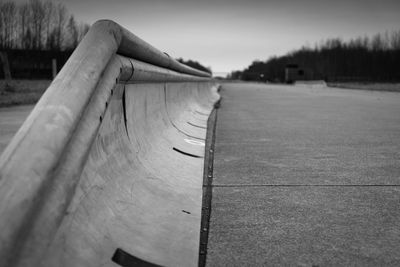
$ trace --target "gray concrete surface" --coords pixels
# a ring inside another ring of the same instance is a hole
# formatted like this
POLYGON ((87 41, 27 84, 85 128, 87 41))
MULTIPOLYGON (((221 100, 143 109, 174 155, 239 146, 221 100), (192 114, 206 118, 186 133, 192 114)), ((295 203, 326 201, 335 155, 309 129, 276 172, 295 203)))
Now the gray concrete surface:
POLYGON ((21 125, 32 110, 35 105, 23 105, 25 106, 20 106, 6 107, 0 108, 0 154, 1 154, 21 125))
POLYGON ((398 93, 299 87, 252 84, 225 84, 221 91, 223 99, 218 114, 215 154, 212 206, 207 261, 207 266, 396 266, 400 265, 400 97, 398 93))

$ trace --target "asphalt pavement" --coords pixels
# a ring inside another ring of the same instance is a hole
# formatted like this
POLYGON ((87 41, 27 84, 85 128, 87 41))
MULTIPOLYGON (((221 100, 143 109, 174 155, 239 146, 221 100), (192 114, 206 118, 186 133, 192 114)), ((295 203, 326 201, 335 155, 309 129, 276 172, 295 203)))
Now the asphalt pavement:
POLYGON ((323 87, 302 87, 238 83, 222 85, 222 100, 218 115, 216 133, 212 203, 207 260, 207 266, 400 266, 400 93, 338 89, 323 87))

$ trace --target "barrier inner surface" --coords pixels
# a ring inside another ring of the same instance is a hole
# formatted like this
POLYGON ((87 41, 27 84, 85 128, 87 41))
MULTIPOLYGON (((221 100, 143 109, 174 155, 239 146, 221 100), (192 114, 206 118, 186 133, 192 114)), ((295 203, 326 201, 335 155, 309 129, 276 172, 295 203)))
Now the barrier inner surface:
MULTIPOLYGON (((194 158, 174 151, 174 147, 198 155, 203 155, 205 149, 202 145, 186 142, 189 138, 174 128, 166 112, 164 83, 119 86, 110 103, 91 151, 75 196, 56 238, 50 246, 49 256, 45 261, 45 266, 59 265, 62 258, 62 266, 95 266, 109 262, 116 249, 121 248, 138 258, 161 266, 197 266, 201 207, 203 162, 201 158, 194 158), (75 259, 71 262, 71 255, 77 255, 75 259), (126 112, 123 108, 125 100, 126 112)), ((179 91, 179 84, 172 88, 179 91)))

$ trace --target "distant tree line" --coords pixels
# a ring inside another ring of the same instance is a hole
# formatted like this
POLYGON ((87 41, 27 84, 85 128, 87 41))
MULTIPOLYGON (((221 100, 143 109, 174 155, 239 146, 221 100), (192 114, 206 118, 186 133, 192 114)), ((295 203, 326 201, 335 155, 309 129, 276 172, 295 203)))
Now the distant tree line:
POLYGON ((89 29, 89 24, 78 22, 73 15, 70 14, 64 5, 53 0, 29 0, 25 3, 17 4, 12 0, 6 1, 0 1, 0 79, 52 79, 53 63, 55 59, 56 65, 56 70, 61 69, 73 51, 89 29))
POLYGON ((89 29, 89 25, 84 23, 77 22, 72 14, 71 16, 63 4, 48 0, 44 2, 40 0, 30 0, 26 3, 18 4, 12 1, 0 1, 0 50, 9 50, 13 49, 30 50, 51 50, 55 51, 70 50, 74 49, 89 29))
POLYGON ((185 60, 181 58, 178 58, 177 61, 181 63, 191 67, 195 69, 196 69, 212 74, 212 70, 211 69, 204 66, 203 65, 196 61, 190 60, 185 60))
POLYGON ((400 30, 389 33, 377 34, 371 37, 359 37, 345 42, 339 38, 330 39, 320 43, 313 48, 305 47, 280 57, 273 57, 266 61, 254 61, 249 67, 242 71, 235 71, 230 74, 229 78, 234 79, 268 81, 275 82, 283 82, 285 77, 285 68, 289 65, 298 65, 306 74, 307 79, 323 79, 327 81, 375 81, 400 82, 400 30))

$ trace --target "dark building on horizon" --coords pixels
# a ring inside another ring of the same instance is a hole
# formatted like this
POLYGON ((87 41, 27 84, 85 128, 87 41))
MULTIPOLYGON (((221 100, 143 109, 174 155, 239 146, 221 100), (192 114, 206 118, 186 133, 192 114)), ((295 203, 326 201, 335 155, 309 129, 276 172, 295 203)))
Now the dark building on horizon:
POLYGON ((297 81, 306 80, 312 80, 314 79, 312 70, 309 70, 301 68, 298 64, 287 64, 285 68, 285 83, 291 84, 297 81))

